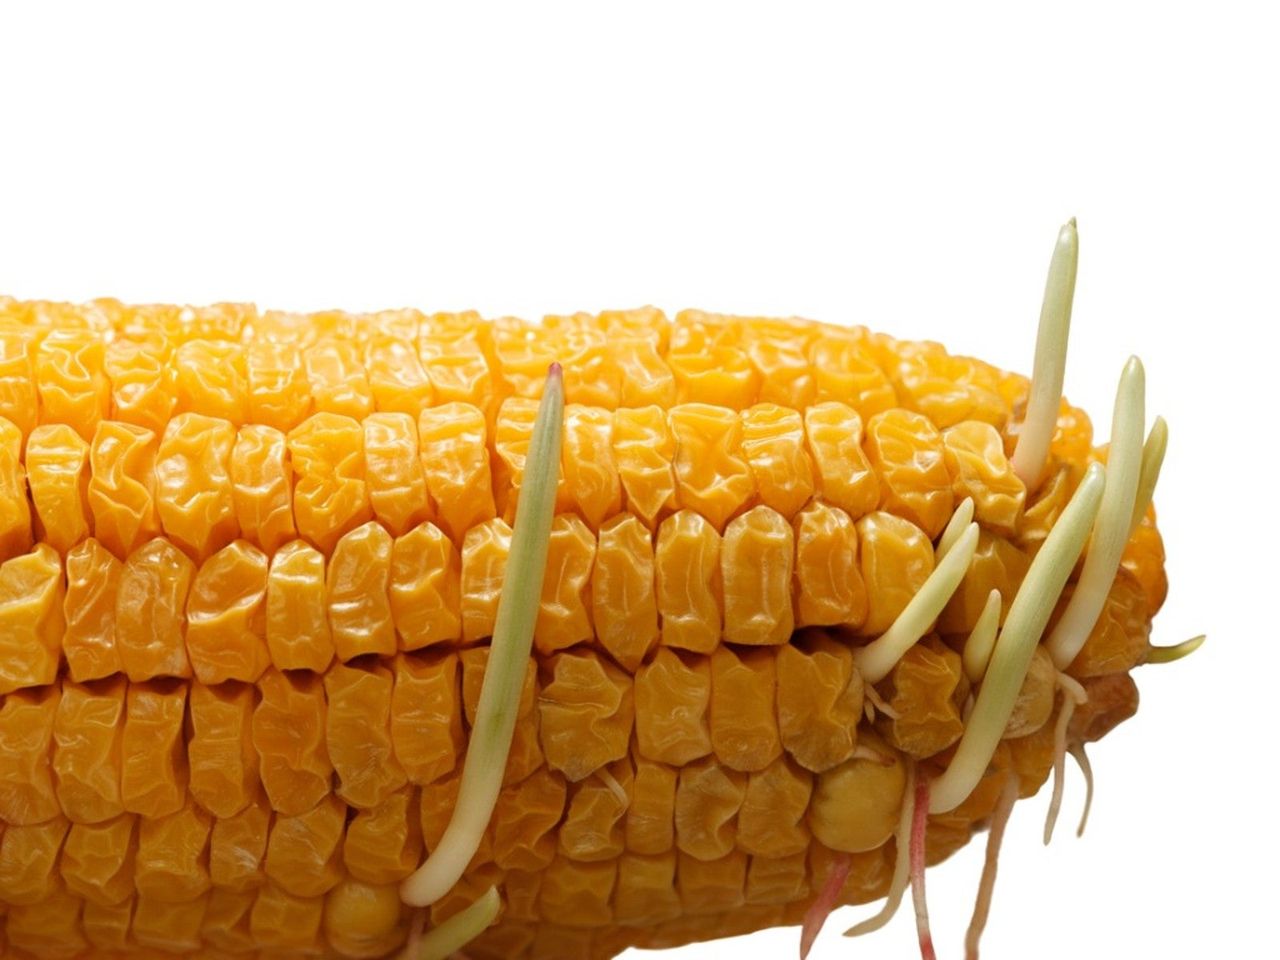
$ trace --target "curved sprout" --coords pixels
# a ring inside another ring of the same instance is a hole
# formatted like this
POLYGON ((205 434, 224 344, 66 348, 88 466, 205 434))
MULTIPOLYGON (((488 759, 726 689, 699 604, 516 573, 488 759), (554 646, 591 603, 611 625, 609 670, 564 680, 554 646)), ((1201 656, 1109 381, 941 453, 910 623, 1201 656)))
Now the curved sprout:
POLYGON ((501 906, 501 899, 495 886, 491 886, 482 896, 462 910, 418 938, 402 955, 407 960, 447 960, 491 926, 498 916, 501 906))
POLYGON ((895 835, 895 865, 890 887, 884 905, 878 913, 850 928, 844 933, 844 937, 857 937, 876 931, 888 924, 898 910, 910 880, 909 863, 909 850, 912 825, 914 820, 914 806, 916 767, 914 763, 907 763, 907 776, 899 822, 895 835))
POLYGON ((1075 680, 1060 672, 1057 679, 1063 691, 1064 700, 1058 716, 1055 730, 1053 775, 1054 781, 1050 805, 1046 817, 1043 839, 1046 846, 1050 843, 1061 807, 1065 784, 1065 757, 1068 751, 1067 742, 1068 728, 1076 707, 1083 705, 1087 700, 1087 691, 1075 680))
POLYGON ((889 673, 901 658, 924 634, 939 615, 956 590, 968 569, 978 543, 978 525, 971 523, 954 547, 933 571, 888 630, 873 642, 855 652, 855 661, 866 682, 872 684, 879 682, 889 673))
POLYGON ((545 568, 559 473, 564 397, 560 365, 552 363, 535 423, 515 521, 506 575, 499 600, 493 637, 455 807, 442 839, 424 864, 401 884, 401 898, 410 906, 426 906, 438 900, 454 886, 477 850, 496 805, 513 736, 522 685, 531 648, 545 568))
POLYGON ((963 663, 966 675, 972 684, 980 683, 985 673, 996 641, 999 625, 999 617, 1002 606, 1002 594, 994 587, 990 592, 983 608, 965 644, 963 652, 963 663))
POLYGON ((1058 670, 1064 670, 1077 655, 1097 621, 1113 583, 1129 535, 1142 463, 1145 379, 1141 360, 1132 356, 1123 370, 1117 391, 1107 463, 1107 480, 1091 541, 1074 593, 1045 644, 1058 670))
POLYGON ((975 506, 971 497, 967 497, 956 509, 943 532, 939 540, 935 555, 935 562, 940 562, 955 545, 973 520, 975 511, 975 506))
POLYGON ((1176 662, 1190 655, 1200 648, 1207 638, 1203 634, 1172 646, 1150 646, 1145 660, 1145 664, 1159 664, 1176 662))
POLYGON ((1014 771, 1006 782, 992 814, 983 870, 971 920, 965 939, 966 960, 978 960, 980 940, 987 923, 992 902, 997 873, 999 854, 1006 828, 1020 789, 1020 779, 1014 771))
POLYGON ((1079 556, 1099 508, 1107 471, 1098 463, 1090 466, 1075 493, 1033 560, 1006 618, 968 723, 948 768, 932 785, 931 813, 949 812, 966 799, 982 777, 1008 723, 1032 657, 1055 604, 1079 556))
POLYGON ((1155 489, 1166 454, 1168 442, 1168 426, 1163 417, 1156 416, 1143 447, 1139 481, 1136 494, 1133 514, 1129 534, 1131 536, 1143 519, 1152 501, 1155 489))
POLYGON ((1058 418, 1063 388, 1068 339, 1078 261, 1078 235, 1074 218, 1061 228, 1050 263, 1038 329, 1030 396, 1025 417, 1011 463, 1015 472, 1026 486, 1029 493, 1035 490, 1043 472, 1058 418))

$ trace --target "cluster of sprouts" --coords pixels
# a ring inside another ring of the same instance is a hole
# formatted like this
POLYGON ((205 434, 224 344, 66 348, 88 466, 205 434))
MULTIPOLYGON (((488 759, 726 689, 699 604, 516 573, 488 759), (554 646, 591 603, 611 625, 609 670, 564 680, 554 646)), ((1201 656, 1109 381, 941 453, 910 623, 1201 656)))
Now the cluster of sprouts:
MULTIPOLYGON (((984 776, 1007 727, 1034 653, 1043 639, 1058 672, 1057 685, 1064 697, 1055 728, 1054 788, 1045 827, 1045 843, 1051 838, 1062 800, 1065 755, 1072 754, 1084 774, 1089 791, 1079 829, 1082 833, 1094 795, 1092 773, 1083 745, 1067 745, 1072 712, 1087 700, 1086 689, 1064 672, 1082 648, 1104 607, 1129 537, 1148 510, 1167 446, 1168 426, 1158 417, 1145 439, 1144 370, 1134 356, 1123 368, 1117 391, 1107 464, 1092 463, 1032 562, 1000 626, 1003 596, 993 589, 963 648, 963 670, 977 692, 966 712, 964 729, 949 765, 935 779, 911 762, 896 834, 896 862, 887 898, 879 912, 845 932, 858 937, 887 925, 911 886, 922 958, 932 960, 934 953, 924 892, 925 842, 929 815, 950 812, 966 800, 984 776), (1082 555, 1084 560, 1074 591, 1049 637, 1043 638, 1048 621, 1082 555)), ((462 774, 458 800, 439 845, 400 889, 404 903, 423 909, 443 897, 462 876, 479 845, 496 805, 512 740, 525 665, 530 654, 555 505, 564 399, 560 367, 551 365, 534 427, 488 663, 462 774)), ((1074 219, 1061 228, 1051 261, 1039 326, 1030 395, 1011 465, 1031 493, 1035 491, 1045 470, 1061 403, 1078 256, 1078 237, 1074 219)), ((959 504, 937 544, 935 569, 886 632, 855 652, 855 662, 867 685, 868 705, 892 714, 876 699, 874 687, 931 628, 961 583, 975 555, 979 534, 971 498, 959 504)), ((435 928, 425 932, 425 911, 418 911, 404 960, 444 960, 496 921, 502 901, 492 886, 477 901, 435 928)), ((966 935, 966 958, 975 960, 992 901, 1000 845, 1020 784, 1011 773, 991 816, 987 853, 972 921, 966 935)), ((837 906, 851 867, 848 854, 838 856, 804 920, 799 953, 806 957, 829 914, 837 906)), ((1174 647, 1152 647, 1146 662, 1169 663, 1193 652, 1205 639, 1200 636, 1174 647)))

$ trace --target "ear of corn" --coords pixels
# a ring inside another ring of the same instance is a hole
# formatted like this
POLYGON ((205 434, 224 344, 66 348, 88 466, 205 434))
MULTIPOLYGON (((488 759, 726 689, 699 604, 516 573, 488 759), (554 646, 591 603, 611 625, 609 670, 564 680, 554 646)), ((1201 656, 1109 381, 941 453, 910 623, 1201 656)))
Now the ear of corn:
MULTIPOLYGON (((13 956, 218 955, 382 957, 403 948, 419 922, 424 956, 466 942, 473 958, 589 958, 801 921, 837 863, 849 871, 835 902, 868 903, 893 889, 912 769, 931 767, 931 860, 963 844, 1013 780, 1033 794, 1052 767, 1057 706, 1040 672, 998 667, 1043 651, 1014 598, 1053 558, 1095 485, 1090 420, 1054 395, 1043 472, 1016 464, 1028 381, 932 345, 802 321, 637 310, 523 321, 397 311, 366 315, 261 313, 238 304, 191 308, 2 301, 0 311, 0 910, 13 956), (495 806, 423 915, 402 904, 398 885, 449 846, 449 822, 467 806, 466 760, 484 729, 486 689, 522 507, 533 494, 528 456, 550 362, 564 366, 563 442, 529 656, 518 654, 503 697, 512 741, 503 768, 489 771, 495 806), (958 505, 969 500, 975 527, 940 541, 958 505)), ((1149 624, 1165 593, 1160 537, 1146 507, 1131 537, 1115 551, 1120 571, 1064 666, 1090 693, 1069 724, 1072 744, 1096 737, 1133 710, 1128 670, 1147 655, 1149 624)), ((1141 493, 1116 500, 1127 524, 1141 493)))

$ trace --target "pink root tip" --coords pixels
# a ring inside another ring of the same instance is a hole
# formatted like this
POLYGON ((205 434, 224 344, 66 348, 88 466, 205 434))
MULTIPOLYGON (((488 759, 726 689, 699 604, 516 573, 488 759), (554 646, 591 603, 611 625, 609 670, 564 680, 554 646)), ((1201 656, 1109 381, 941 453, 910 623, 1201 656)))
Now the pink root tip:
POLYGON ((561 364, 558 362, 552 362, 548 368, 548 377, 560 379, 563 373, 561 364))
POLYGON ((834 862, 824 886, 806 913, 803 922, 800 946, 800 959, 806 960, 827 918, 839 903, 839 898, 851 870, 851 858, 847 855, 841 855, 834 862))
POLYGON ((930 791, 928 778, 924 771, 918 769, 917 774, 909 854, 911 884, 922 960, 937 960, 931 936, 925 893, 926 843, 930 791))

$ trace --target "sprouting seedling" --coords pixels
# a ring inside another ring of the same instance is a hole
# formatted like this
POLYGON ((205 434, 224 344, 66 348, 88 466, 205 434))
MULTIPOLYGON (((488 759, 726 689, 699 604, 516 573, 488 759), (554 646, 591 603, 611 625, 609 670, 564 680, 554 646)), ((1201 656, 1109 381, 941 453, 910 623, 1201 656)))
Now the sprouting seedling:
POLYGON ((1008 723, 1035 650, 1057 600, 1081 552, 1098 511, 1106 479, 1106 470, 1096 462, 1087 469, 1084 478, 1033 560, 1012 603, 1003 629, 998 637, 971 716, 948 769, 932 784, 931 813, 949 812, 966 799, 985 772, 1008 723))
POLYGON ((977 547, 979 532, 977 524, 970 523, 953 547, 936 567, 887 631, 873 642, 855 652, 855 661, 867 684, 874 684, 886 677, 900 659, 924 634, 939 615, 958 587, 968 569, 977 547))
POLYGON ((1011 463, 1015 472, 1030 492, 1035 489, 1043 472, 1056 426, 1062 397, 1069 331, 1078 263, 1078 235, 1074 218, 1061 228, 1050 263, 1038 329, 1030 394, 1025 417, 1011 463))
POLYGON ((988 840, 983 870, 971 920, 965 937, 966 960, 978 960, 980 940, 988 919, 993 898, 998 866, 999 855, 1008 821, 1019 794, 1020 782, 1017 774, 1011 772, 1004 786, 991 816, 988 840))
POLYGON ((531 650, 549 544, 559 472, 564 398, 560 364, 551 364, 535 423, 515 520, 506 575, 499 600, 491 646, 454 811, 439 844, 421 867, 401 884, 401 897, 410 906, 426 906, 438 900, 454 886, 477 850, 497 802, 511 746, 524 677, 531 650))
POLYGON ((989 594, 982 610, 965 644, 962 655, 965 672, 971 684, 978 684, 985 674, 995 644, 999 626, 999 618, 1002 606, 1002 594, 994 587, 989 594))
POLYGON ((886 899, 880 911, 846 931, 844 937, 857 937, 879 930, 890 922, 899 908, 910 880, 909 848, 914 816, 915 780, 916 772, 914 763, 907 763, 907 776, 899 822, 895 834, 895 867, 886 899))
POLYGON ((1075 591, 1045 645, 1060 672, 1068 666, 1080 651, 1097 621, 1112 586, 1130 532, 1143 458, 1143 440, 1145 379, 1141 360, 1132 356, 1123 370, 1117 390, 1107 462, 1107 480, 1092 537, 1075 591))
POLYGON ((1202 634, 1172 646, 1150 646, 1144 663, 1149 664, 1162 664, 1176 662, 1194 653, 1206 641, 1206 636, 1202 634))
POLYGON ((1068 729, 1075 709, 1087 702, 1087 692, 1079 682, 1060 672, 1056 678, 1064 696, 1055 727, 1053 775, 1054 781, 1050 805, 1046 817, 1043 838, 1046 845, 1050 843, 1061 807, 1065 783, 1065 757, 1068 750, 1067 739, 1068 729))
POLYGON ((459 912, 425 933, 419 931, 416 936, 411 936, 409 945, 402 954, 403 960, 447 960, 491 926, 497 918, 501 907, 501 898, 495 886, 491 886, 482 896, 459 912))
POLYGON ((1132 520, 1129 532, 1130 537, 1143 520, 1152 501, 1155 489, 1166 454, 1169 436, 1167 423, 1163 417, 1156 416, 1143 447, 1139 481, 1136 494, 1132 520))
POLYGON ((939 540, 935 555, 935 561, 940 562, 955 545, 973 520, 975 511, 975 506, 971 497, 966 497, 956 509, 944 530, 939 540))

